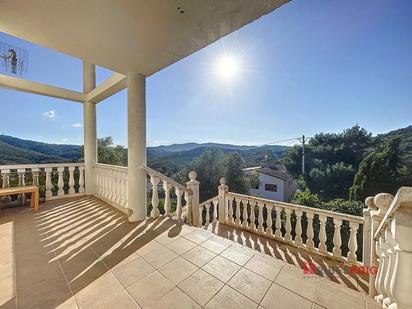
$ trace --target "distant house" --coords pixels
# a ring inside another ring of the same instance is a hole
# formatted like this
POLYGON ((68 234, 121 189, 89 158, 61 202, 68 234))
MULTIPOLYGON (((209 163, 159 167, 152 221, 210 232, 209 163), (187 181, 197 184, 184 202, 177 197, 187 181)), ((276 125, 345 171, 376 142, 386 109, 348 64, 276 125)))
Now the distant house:
POLYGON ((256 196, 268 199, 285 202, 289 202, 292 200, 297 188, 296 183, 293 178, 293 177, 288 174, 284 166, 279 164, 276 168, 257 166, 259 167, 252 167, 243 169, 246 174, 257 174, 259 178, 259 184, 254 188, 250 188, 250 194, 256 196))

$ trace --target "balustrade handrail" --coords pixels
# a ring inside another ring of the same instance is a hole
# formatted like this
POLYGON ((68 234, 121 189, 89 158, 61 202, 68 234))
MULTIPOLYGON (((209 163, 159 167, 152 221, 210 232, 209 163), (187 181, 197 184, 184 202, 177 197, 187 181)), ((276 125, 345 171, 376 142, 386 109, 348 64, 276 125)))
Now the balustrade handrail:
POLYGON ((105 169, 114 170, 123 171, 127 171, 128 169, 128 167, 112 165, 108 164, 99 163, 95 163, 91 166, 102 168, 105 169))
POLYGON ((208 203, 212 202, 216 200, 218 200, 219 196, 217 196, 219 195, 215 196, 211 198, 210 198, 207 200, 199 204, 199 207, 202 207, 208 203))
POLYGON ((335 212, 301 205, 276 201, 268 199, 241 194, 236 193, 228 192, 228 196, 237 197, 251 201, 258 202, 262 202, 266 204, 277 205, 286 208, 294 210, 300 210, 316 214, 322 214, 329 217, 358 223, 363 224, 365 218, 352 215, 335 212))
POLYGON ((180 189, 184 192, 192 193, 191 192, 191 190, 170 178, 156 171, 145 165, 143 165, 142 168, 144 170, 149 174, 151 174, 157 177, 163 181, 165 181, 169 183, 173 186, 180 189))
POLYGON ((401 187, 398 191, 395 197, 392 202, 383 218, 374 235, 374 240, 378 240, 380 236, 384 231, 386 227, 390 222, 392 217, 402 204, 409 202, 410 204, 410 198, 412 195, 412 187, 401 187))
POLYGON ((37 164, 28 164, 8 165, 0 165, 0 170, 9 170, 24 169, 43 168, 54 167, 52 168, 59 167, 75 167, 84 166, 84 162, 81 162, 77 163, 57 163, 37 164))

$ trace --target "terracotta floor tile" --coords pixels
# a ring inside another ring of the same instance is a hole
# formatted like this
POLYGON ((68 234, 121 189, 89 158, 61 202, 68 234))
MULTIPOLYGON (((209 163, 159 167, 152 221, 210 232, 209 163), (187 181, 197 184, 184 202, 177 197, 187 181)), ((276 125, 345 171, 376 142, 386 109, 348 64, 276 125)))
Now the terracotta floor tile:
POLYGON ((241 309, 246 309, 257 308, 258 304, 255 303, 235 290, 228 286, 224 286, 207 304, 204 308, 213 309, 234 309, 232 308, 241 309))
POLYGON ((220 280, 224 282, 226 282, 231 279, 231 278, 240 268, 240 266, 220 256, 217 256, 208 263, 201 268, 214 276, 220 280))
POLYGON ((314 300, 318 286, 322 278, 316 275, 305 275, 302 270, 290 265, 288 265, 283 267, 275 281, 277 284, 282 286, 294 292, 299 295, 304 297, 311 301, 315 301, 314 300))
POLYGON ((235 245, 232 245, 220 254, 222 256, 242 266, 244 266, 250 259, 254 254, 250 249, 235 245))
POLYGON ((179 284, 180 288, 193 299, 202 306, 203 306, 223 287, 224 283, 220 281, 216 278, 201 269, 200 269, 194 273, 179 284))
POLYGON ((197 244, 200 244, 212 237, 213 237, 213 234, 209 232, 205 231, 201 229, 198 229, 191 233, 184 236, 184 237, 193 242, 197 244))
POLYGON ((123 265, 117 269, 113 270, 113 273, 123 286, 127 287, 139 280, 145 277, 149 274, 155 270, 153 267, 142 258, 135 259, 128 263, 123 265))
POLYGON ((158 247, 143 255, 142 256, 147 262, 153 266, 153 267, 158 268, 168 263, 172 260, 176 258, 178 255, 166 247, 162 245, 159 246, 161 247, 158 247))
POLYGON ((146 277, 138 281, 129 287, 128 290, 131 295, 137 302, 142 308, 151 307, 155 305, 159 300, 161 298, 174 288, 175 285, 161 274, 159 271, 154 271, 146 277))
POLYGON ((264 277, 269 280, 274 280, 280 271, 282 267, 287 264, 280 261, 270 257, 258 255, 255 255, 248 261, 244 267, 264 277))
POLYGON ((201 267, 207 263, 211 260, 217 255, 204 247, 198 246, 187 252, 182 255, 185 258, 191 262, 199 267, 201 267))
POLYGON ((158 302, 152 306, 152 308, 183 309, 200 309, 201 307, 193 300, 179 289, 175 287, 165 295, 164 296, 160 298, 158 302))
POLYGON ((324 279, 320 284, 315 300, 315 303, 327 308, 331 308, 332 303, 334 308, 338 309, 343 308, 363 309, 366 305, 366 300, 365 296, 350 289, 324 279))
POLYGON ((267 309, 275 309, 279 308, 286 309, 297 309, 295 308, 304 309, 312 309, 312 302, 280 286, 275 283, 273 283, 262 301, 260 305, 267 309))
POLYGON ((141 308, 132 297, 128 294, 126 290, 122 290, 116 294, 112 297, 92 307, 94 309, 111 309, 115 308, 128 309, 139 309, 141 308))
POLYGON ((177 285, 197 270, 199 268, 182 257, 177 257, 177 258, 157 269, 164 275, 164 276, 172 282, 177 285))
POLYGON ((184 238, 180 238, 166 245, 170 250, 171 250, 177 254, 180 255, 192 249, 197 246, 196 244, 184 238))
POLYGON ((77 303, 80 308, 90 308, 98 305, 102 302, 115 296, 116 294, 121 292, 124 288, 114 276, 112 273, 107 273, 88 285, 83 289, 74 295, 76 299, 77 303))
POLYGON ((228 283, 229 286, 251 299, 256 303, 260 303, 269 288, 272 282, 244 268, 242 268, 228 283))

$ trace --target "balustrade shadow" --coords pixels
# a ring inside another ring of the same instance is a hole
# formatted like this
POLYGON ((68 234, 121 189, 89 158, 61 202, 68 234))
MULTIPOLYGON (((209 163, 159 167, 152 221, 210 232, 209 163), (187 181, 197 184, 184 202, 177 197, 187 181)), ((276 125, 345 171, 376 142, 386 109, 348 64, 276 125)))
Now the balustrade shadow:
POLYGON ((253 233, 228 225, 221 224, 217 223, 211 223, 203 227, 205 229, 219 236, 226 238, 253 249, 274 257, 287 263, 303 269, 310 263, 315 264, 315 273, 320 276, 350 288, 364 293, 368 292, 368 276, 349 272, 349 267, 340 262, 284 243, 268 238, 264 235, 260 235, 253 233))
MULTIPOLYGON (((12 209, 8 210, 7 218, 13 217, 14 229, 15 283, 18 302, 17 307, 55 307, 66 302, 76 294, 113 268, 124 262, 141 248, 152 241, 161 234, 167 231, 169 238, 177 237, 182 229, 182 223, 167 217, 161 217, 155 220, 149 219, 136 223, 129 223, 125 214, 97 199, 89 196, 52 201, 42 206, 39 213, 34 214, 28 209, 12 209)), ((2 305, 15 308, 14 299, 2 305)))

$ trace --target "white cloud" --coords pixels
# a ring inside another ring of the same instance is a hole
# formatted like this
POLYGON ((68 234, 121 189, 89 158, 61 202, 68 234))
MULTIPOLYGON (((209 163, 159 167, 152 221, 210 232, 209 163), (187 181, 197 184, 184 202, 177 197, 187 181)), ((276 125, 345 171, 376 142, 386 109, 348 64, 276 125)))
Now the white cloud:
POLYGON ((53 109, 48 111, 43 113, 43 116, 52 120, 58 119, 57 118, 57 111, 53 109))
POLYGON ((67 138, 62 138, 61 141, 64 143, 66 143, 70 140, 67 138))
POLYGON ((81 128, 84 126, 80 123, 74 123, 70 126, 72 127, 77 128, 81 128))

